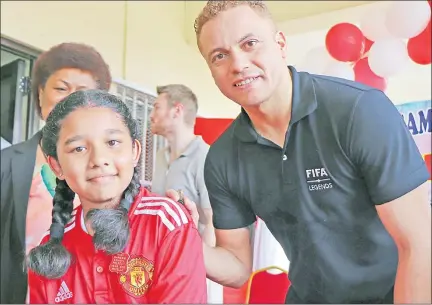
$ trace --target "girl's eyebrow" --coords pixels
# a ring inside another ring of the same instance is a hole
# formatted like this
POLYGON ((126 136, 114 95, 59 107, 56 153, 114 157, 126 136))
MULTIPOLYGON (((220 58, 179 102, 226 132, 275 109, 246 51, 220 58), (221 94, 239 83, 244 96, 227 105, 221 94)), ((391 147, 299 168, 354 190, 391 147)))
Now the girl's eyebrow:
POLYGON ((83 137, 80 135, 76 135, 78 136, 74 136, 70 138, 65 141, 65 146, 69 145, 74 142, 81 140, 82 140, 83 137))
MULTIPOLYGON (((77 135, 70 138, 65 141, 65 146, 69 145, 74 142, 81 140, 84 138, 82 135, 77 135)), ((124 131, 123 131, 119 129, 113 129, 111 128, 106 130, 106 133, 110 135, 115 134, 124 134, 124 131)))
POLYGON ((121 134, 125 132, 119 129, 108 129, 107 128, 106 133, 111 134, 121 133, 121 134))

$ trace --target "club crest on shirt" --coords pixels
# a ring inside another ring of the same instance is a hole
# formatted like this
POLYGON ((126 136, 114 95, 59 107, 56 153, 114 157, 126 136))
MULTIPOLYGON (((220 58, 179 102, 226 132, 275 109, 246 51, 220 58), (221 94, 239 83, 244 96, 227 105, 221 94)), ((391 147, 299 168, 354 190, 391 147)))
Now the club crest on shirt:
POLYGON ((146 292, 150 286, 152 282, 153 274, 154 270, 154 266, 152 262, 141 256, 136 256, 127 260, 126 271, 120 274, 119 281, 125 291, 129 294, 135 297, 142 297, 146 292))

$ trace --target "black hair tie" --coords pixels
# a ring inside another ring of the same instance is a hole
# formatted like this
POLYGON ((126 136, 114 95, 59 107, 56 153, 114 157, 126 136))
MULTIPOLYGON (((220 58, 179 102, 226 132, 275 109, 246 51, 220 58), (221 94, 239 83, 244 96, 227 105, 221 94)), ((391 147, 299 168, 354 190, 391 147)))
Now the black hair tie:
POLYGON ((64 226, 59 223, 52 223, 50 227, 50 236, 51 238, 62 239, 64 234, 64 226))

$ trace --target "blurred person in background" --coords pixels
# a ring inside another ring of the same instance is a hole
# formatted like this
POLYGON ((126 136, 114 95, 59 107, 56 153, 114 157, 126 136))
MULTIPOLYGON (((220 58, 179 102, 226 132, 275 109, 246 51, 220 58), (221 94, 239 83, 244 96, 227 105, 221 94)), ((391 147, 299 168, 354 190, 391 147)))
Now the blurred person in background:
MULTIPOLYGON (((152 133, 163 137, 168 141, 168 146, 158 151, 156 157, 155 170, 152 183, 152 191, 159 194, 163 194, 169 189, 182 190, 186 196, 196 203, 199 215, 198 229, 205 244, 215 247, 215 235, 212 220, 212 212, 207 191, 204 180, 204 165, 209 146, 201 137, 194 134, 194 129, 198 106, 197 96, 187 86, 177 84, 156 87, 158 96, 154 103, 154 107, 150 116, 152 133)), ((207 280, 207 286, 208 302, 214 304, 223 303, 223 287, 217 283, 207 280)))

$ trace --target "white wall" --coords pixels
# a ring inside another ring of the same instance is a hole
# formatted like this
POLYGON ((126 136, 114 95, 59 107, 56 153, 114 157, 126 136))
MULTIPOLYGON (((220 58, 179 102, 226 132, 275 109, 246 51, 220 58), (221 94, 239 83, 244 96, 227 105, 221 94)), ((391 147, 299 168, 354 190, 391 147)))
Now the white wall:
MULTIPOLYGON (((182 83, 192 88, 199 98, 199 116, 210 117, 233 118, 239 113, 239 107, 221 94, 214 83, 206 63, 196 49, 188 45, 183 38, 183 30, 187 25, 184 20, 184 3, 180 1, 128 1, 127 12, 127 27, 125 32, 125 1, 1 1, 1 33, 37 48, 45 50, 56 44, 67 41, 84 42, 92 45, 99 50, 110 66, 114 78, 123 78, 149 90, 154 91, 156 85, 172 83, 182 83)), ((323 46, 326 31, 334 24, 344 21, 356 23, 370 6, 361 6, 312 17, 281 23, 280 27, 288 36, 288 63, 294 65, 298 64, 306 52, 316 46, 323 46), (306 34, 297 35, 300 27, 306 34)), ((430 65, 424 67, 412 64, 406 71, 389 80, 387 93, 395 103, 431 98, 431 82, 430 65)), ((377 8, 387 3, 373 3, 377 8)))
POLYGON ((125 31, 125 1, 1 1, 1 33, 19 41, 46 51, 53 45, 64 42, 80 42, 92 45, 99 51, 110 66, 113 78, 122 78, 154 92, 157 85, 180 83, 187 85, 195 92, 199 99, 199 115, 209 117, 234 117, 239 111, 239 107, 223 96, 216 87, 204 60, 198 52, 188 45, 183 39, 184 9, 184 1, 127 1, 127 26, 125 31))

